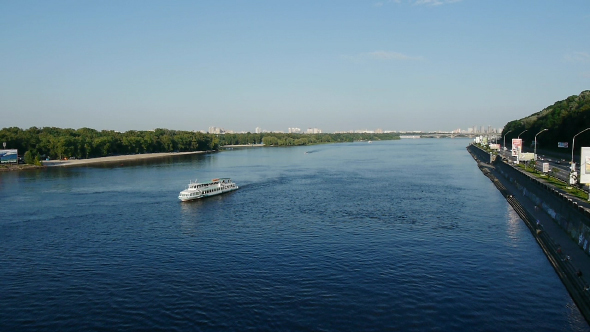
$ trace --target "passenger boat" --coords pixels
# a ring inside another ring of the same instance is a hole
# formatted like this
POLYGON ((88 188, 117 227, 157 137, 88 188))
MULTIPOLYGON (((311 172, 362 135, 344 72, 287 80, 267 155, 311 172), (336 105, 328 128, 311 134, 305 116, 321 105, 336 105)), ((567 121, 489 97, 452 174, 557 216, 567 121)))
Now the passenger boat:
POLYGON ((198 183, 196 179, 195 182, 190 181, 188 188, 180 192, 178 198, 182 201, 186 201, 193 200, 216 195, 235 190, 239 188, 236 184, 232 182, 230 178, 217 178, 219 179, 214 179, 209 182, 198 183))

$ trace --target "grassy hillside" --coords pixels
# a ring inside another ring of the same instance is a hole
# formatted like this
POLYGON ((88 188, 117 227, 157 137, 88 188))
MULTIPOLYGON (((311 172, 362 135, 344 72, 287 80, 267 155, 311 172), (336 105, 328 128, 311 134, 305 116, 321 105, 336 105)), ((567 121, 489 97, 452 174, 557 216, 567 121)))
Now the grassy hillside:
MULTIPOLYGON (((529 146, 534 140, 535 135, 545 128, 549 130, 537 136, 537 143, 539 148, 548 149, 556 151, 565 152, 571 151, 572 137, 586 128, 590 128, 590 90, 586 90, 577 95, 571 96, 564 100, 558 101, 542 110, 527 117, 522 119, 509 122, 503 129, 502 136, 511 131, 505 139, 515 138, 526 129, 527 131, 520 136, 524 141, 525 146, 529 146), (569 142, 569 149, 558 148, 558 142, 569 142)), ((590 130, 577 136, 575 142, 575 154, 579 153, 578 147, 586 146, 590 146, 590 130)))

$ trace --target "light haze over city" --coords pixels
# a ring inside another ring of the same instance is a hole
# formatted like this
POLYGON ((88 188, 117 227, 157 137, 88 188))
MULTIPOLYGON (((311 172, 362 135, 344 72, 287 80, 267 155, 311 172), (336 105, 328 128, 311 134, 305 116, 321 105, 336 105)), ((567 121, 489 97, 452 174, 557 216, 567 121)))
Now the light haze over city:
POLYGON ((0 11, 0 127, 51 126, 76 129, 84 127, 122 131, 161 128, 181 130, 207 130, 211 125, 234 131, 254 131, 256 127, 271 131, 286 131, 289 127, 318 128, 325 132, 380 129, 398 131, 447 131, 475 126, 500 128, 512 120, 522 118, 590 87, 590 4, 589 0, 480 1, 472 0, 292 1, 1 1, 0 11))

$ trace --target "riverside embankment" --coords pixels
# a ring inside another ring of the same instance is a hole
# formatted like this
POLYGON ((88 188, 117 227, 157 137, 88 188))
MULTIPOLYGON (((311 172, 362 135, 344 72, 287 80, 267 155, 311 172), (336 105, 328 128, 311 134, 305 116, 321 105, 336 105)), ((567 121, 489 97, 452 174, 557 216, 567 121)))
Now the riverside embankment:
POLYGON ((490 154, 474 145, 469 145, 467 149, 476 161, 483 174, 491 180, 524 222, 552 265, 584 317, 590 324, 590 260, 588 238, 590 227, 590 204, 573 197, 542 180, 532 177, 498 158, 491 163, 490 154))

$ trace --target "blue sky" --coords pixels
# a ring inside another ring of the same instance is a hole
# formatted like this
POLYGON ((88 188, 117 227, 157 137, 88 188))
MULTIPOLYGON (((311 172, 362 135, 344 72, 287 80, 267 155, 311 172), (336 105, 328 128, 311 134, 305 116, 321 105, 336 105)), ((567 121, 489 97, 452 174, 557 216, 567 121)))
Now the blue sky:
POLYGON ((57 1, 0 0, 0 128, 13 126, 111 129, 121 131, 160 128, 183 130, 206 130, 210 125, 236 131, 252 131, 256 128, 285 131, 290 127, 319 128, 326 132, 363 129, 406 130, 450 130, 475 126, 503 127, 510 120, 525 117, 569 96, 590 88, 590 0, 455 0, 221 1, 57 1))

